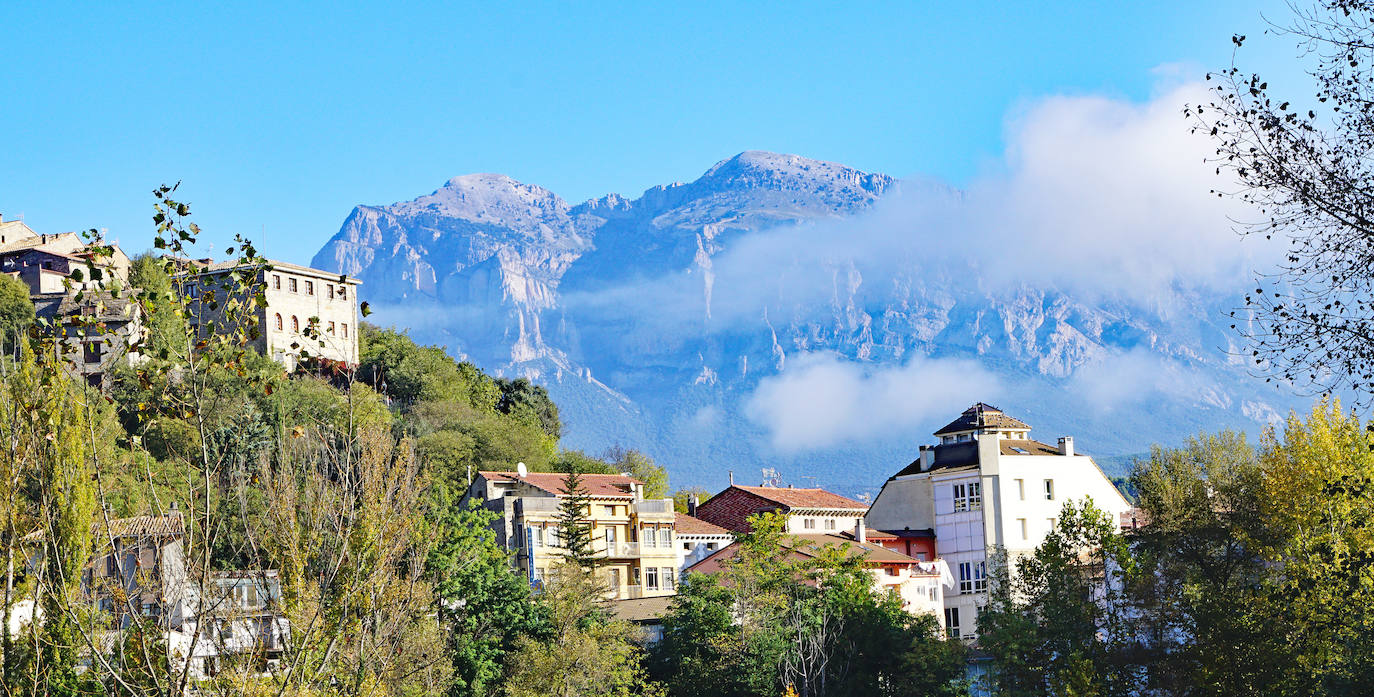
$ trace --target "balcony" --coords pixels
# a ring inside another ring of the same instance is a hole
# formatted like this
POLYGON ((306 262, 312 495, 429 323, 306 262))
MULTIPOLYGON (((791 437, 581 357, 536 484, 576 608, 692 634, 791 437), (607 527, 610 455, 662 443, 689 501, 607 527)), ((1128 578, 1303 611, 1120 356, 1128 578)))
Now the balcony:
POLYGON ((672 499, 647 499, 635 502, 635 511, 640 518, 662 522, 671 522, 675 514, 672 499))
POLYGON ((594 543, 593 547, 598 551, 604 552, 606 557, 614 559, 633 558, 638 558, 640 555, 640 544, 636 542, 619 541, 607 544, 604 540, 599 543, 594 543))
POLYGON ((521 517, 531 514, 557 514, 559 510, 559 499, 552 497, 521 497, 515 500, 514 512, 517 517, 521 517))

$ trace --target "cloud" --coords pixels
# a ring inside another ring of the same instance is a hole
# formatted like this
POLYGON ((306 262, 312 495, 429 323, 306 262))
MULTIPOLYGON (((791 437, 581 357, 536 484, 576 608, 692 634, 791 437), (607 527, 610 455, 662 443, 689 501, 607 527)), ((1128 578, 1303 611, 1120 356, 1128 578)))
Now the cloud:
POLYGON ((929 419, 947 415, 951 404, 965 404, 994 397, 1001 391, 997 378, 977 363, 969 360, 917 358, 901 366, 877 366, 848 361, 832 353, 806 353, 790 362, 785 372, 763 379, 744 405, 747 417, 767 430, 772 446, 782 452, 806 451, 907 432, 929 419))
POLYGON ((1083 398, 1094 410, 1105 412, 1137 407, 1165 400, 1192 406, 1228 409, 1232 406, 1232 399, 1222 385, 1201 368, 1186 361, 1159 355, 1142 347, 1101 356, 1079 367, 1069 379, 1065 389, 1083 398))

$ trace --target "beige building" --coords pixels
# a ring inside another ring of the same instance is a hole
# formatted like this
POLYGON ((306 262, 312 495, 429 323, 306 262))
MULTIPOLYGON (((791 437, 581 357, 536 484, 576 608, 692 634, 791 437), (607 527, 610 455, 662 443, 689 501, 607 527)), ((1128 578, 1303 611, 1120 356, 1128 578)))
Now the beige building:
POLYGON ((258 267, 244 267, 233 262, 213 263, 203 260, 193 263, 193 270, 185 276, 184 292, 189 296, 192 320, 203 334, 225 329, 228 325, 255 324, 259 330, 249 341, 258 351, 293 370, 303 356, 339 362, 351 367, 358 363, 358 279, 270 259, 258 267), (250 276, 250 285, 261 289, 265 302, 249 315, 226 310, 226 300, 242 280, 242 272, 250 276))
MULTIPOLYGON (((598 570, 612 599, 632 599, 676 594, 678 566, 673 499, 644 499, 642 482, 625 475, 587 474, 581 477, 589 502, 586 518, 592 525, 593 549, 605 560, 598 570)), ((480 471, 464 498, 481 500, 486 507, 502 515, 492 523, 498 538, 513 552, 516 565, 537 588, 565 557, 558 529, 559 507, 566 494, 563 474, 480 471)))

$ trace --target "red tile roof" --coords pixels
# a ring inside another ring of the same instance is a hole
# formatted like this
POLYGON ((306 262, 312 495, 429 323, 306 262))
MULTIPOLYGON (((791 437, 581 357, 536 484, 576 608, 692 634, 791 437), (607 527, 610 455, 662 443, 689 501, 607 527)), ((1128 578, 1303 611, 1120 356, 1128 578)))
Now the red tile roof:
POLYGON ((675 527, 677 535, 733 535, 729 530, 714 524, 689 515, 678 513, 675 517, 675 527))
POLYGON ((793 508, 822 508, 867 510, 868 506, 862 503, 819 488, 791 488, 742 486, 736 485, 737 488, 774 502, 793 508))
MULTIPOLYGON (((632 498, 631 484, 643 484, 638 480, 622 474, 581 474, 582 485, 588 496, 602 498, 613 497, 632 498)), ((515 481, 523 482, 555 495, 567 495, 563 480, 568 476, 563 473, 530 473, 522 478, 515 472, 481 471, 480 475, 490 480, 515 481)))

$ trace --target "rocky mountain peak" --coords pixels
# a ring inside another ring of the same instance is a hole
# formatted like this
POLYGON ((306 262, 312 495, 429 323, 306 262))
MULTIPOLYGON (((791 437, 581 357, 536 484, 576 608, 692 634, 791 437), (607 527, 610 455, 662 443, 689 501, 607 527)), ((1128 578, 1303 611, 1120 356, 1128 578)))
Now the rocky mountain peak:
POLYGON ((403 216, 430 215, 498 226, 521 227, 541 223, 561 226, 567 223, 569 206, 562 198, 542 187, 523 183, 503 174, 479 173, 454 177, 431 194, 388 207, 392 213, 403 216))

